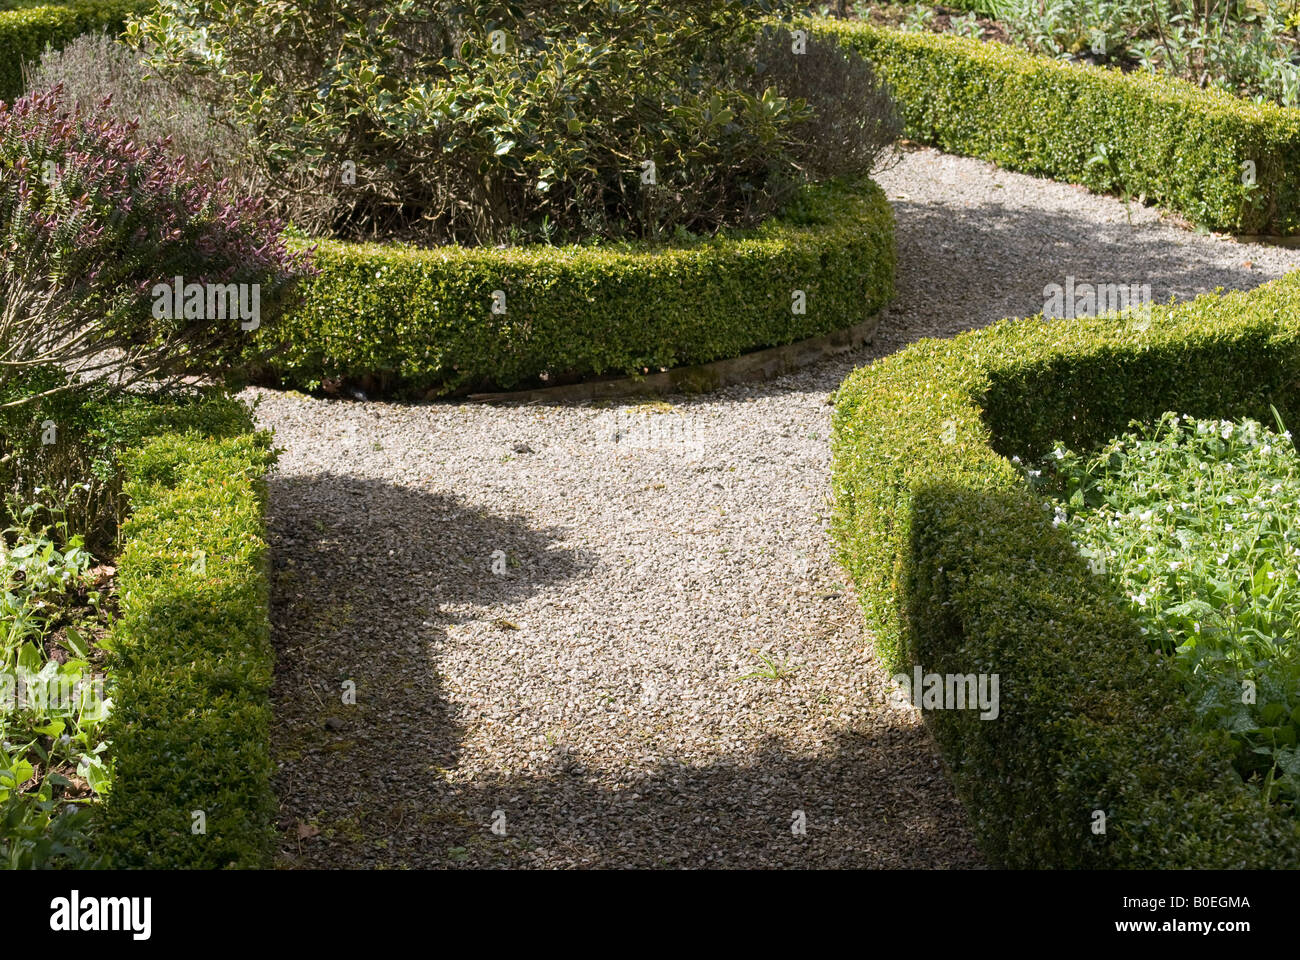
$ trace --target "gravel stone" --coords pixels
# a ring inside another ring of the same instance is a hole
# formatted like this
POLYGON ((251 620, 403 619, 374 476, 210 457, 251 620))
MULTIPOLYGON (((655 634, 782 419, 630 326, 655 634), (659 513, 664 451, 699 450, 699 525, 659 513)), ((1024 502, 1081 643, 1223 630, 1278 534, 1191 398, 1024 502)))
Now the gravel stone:
POLYGON ((498 405, 321 400, 258 388, 246 392, 285 452, 270 480, 274 635, 278 656, 273 737, 282 828, 281 865, 292 867, 608 867, 969 868, 983 865, 931 738, 915 712, 890 705, 888 681, 827 537, 830 394, 852 369, 915 341, 1042 310, 1044 285, 1066 280, 1149 283, 1157 302, 1223 287, 1250 288, 1293 268, 1294 252, 1190 233, 1151 210, 1087 191, 928 150, 911 150, 878 177, 898 215, 899 289, 871 346, 776 380, 652 403, 498 405))

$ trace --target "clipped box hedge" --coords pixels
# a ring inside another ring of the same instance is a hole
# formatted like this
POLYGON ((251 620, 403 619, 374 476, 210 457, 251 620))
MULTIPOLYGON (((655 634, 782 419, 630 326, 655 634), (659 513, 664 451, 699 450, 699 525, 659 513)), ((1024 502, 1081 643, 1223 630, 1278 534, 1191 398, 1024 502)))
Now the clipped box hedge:
POLYGON ((80 0, 74 3, 24 8, 0 12, 0 100, 11 101, 23 93, 23 66, 25 62, 38 60, 47 45, 57 49, 84 33, 105 29, 115 32, 120 31, 130 15, 151 5, 147 0, 80 0))
POLYGON ((270 865, 274 843, 269 691, 274 660, 270 640, 264 474, 273 457, 267 435, 254 432, 242 405, 236 418, 207 407, 203 421, 153 438, 124 454, 126 489, 133 511, 122 530, 123 548, 118 560, 119 612, 108 666, 114 705, 107 732, 115 765, 114 785, 101 808, 95 839, 110 866, 121 868, 262 868, 270 865), (205 833, 193 833, 195 810, 205 814, 205 833))
POLYGON ((373 379, 381 389, 443 393, 476 387, 512 388, 548 373, 557 378, 609 373, 622 375, 708 362, 825 334, 865 322, 893 296, 895 257, 892 211, 881 189, 867 180, 857 184, 830 183, 807 189, 783 216, 751 231, 674 245, 628 244, 590 247, 422 248, 321 241, 314 257, 319 274, 305 281, 301 306, 264 330, 257 343, 281 383, 310 390, 329 378, 365 383, 373 379), (794 313, 792 295, 804 290, 807 312, 794 313), (504 293, 506 313, 493 313, 494 291, 504 293))
POLYGON ((925 340, 852 374, 838 390, 833 429, 834 527, 839 558, 851 574, 881 655, 895 670, 1000 675, 1000 715, 988 721, 969 709, 925 711, 984 850, 992 862, 1007 867, 1228 868, 1300 866, 1300 828, 1295 820, 1265 808, 1233 771, 1227 737, 1197 729, 1184 690, 1165 659, 1149 650, 1124 602, 1088 567, 1009 458, 1042 459, 1059 439, 1075 450, 1093 447, 1122 432, 1131 419, 1152 420, 1168 409, 1200 417, 1265 417, 1274 403, 1288 423, 1300 423, 1300 273, 1254 290, 1156 308, 1149 328, 1135 319, 1012 320, 945 341, 925 340), (1107 814, 1105 835, 1092 833, 1094 810, 1107 814))
POLYGON ((1031 54, 1005 44, 937 34, 904 32, 858 22, 815 20, 807 24, 817 34, 828 36, 875 62, 898 101, 906 136, 949 152, 982 158, 1006 168, 1080 184, 1099 191, 1127 191, 1172 210, 1207 228, 1254 234, 1291 234, 1300 230, 1300 111, 1250 102, 1169 77, 1071 64, 1031 54), (1106 146, 1117 167, 1089 163, 1099 145, 1106 146), (1255 188, 1243 182, 1243 163, 1254 162, 1255 188))

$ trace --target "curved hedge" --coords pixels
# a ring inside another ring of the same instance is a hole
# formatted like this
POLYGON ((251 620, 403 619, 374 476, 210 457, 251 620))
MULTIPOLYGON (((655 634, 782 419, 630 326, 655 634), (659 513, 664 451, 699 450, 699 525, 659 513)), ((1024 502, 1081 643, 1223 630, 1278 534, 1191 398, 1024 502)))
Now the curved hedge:
POLYGON ((120 31, 129 15, 152 5, 144 0, 80 0, 74 3, 24 7, 20 9, 0 12, 0 100, 12 100, 23 93, 23 62, 38 60, 47 45, 58 48, 84 33, 104 29, 120 31))
POLYGON ((254 434, 246 409, 240 404, 236 416, 217 406, 187 417, 180 429, 149 440, 125 454, 126 491, 134 512, 122 528, 124 545, 118 560, 119 612, 109 664, 114 705, 107 731, 115 766, 114 787, 104 801, 96 834, 96 844, 113 867, 184 868, 268 867, 272 858, 276 804, 271 788, 269 691, 273 664, 268 611, 267 546, 264 531, 264 474, 272 458, 268 434, 254 434), (193 811, 204 811, 206 831, 195 834, 193 811))
POLYGON ((1143 868, 1300 866, 1300 824, 1261 804, 1233 772, 1227 737, 1197 729, 1185 693, 1166 660, 1149 651, 1124 603, 1090 570, 1008 458, 1041 459, 1059 439, 1074 449, 1089 448, 1123 431, 1131 419, 1152 420, 1167 409, 1202 417, 1265 417, 1274 403, 1288 423, 1300 420, 1300 273, 1255 290, 1156 308, 1150 327, 1130 319, 1013 320, 945 341, 926 340, 850 375, 838 392, 833 431, 833 483, 837 553, 854 580, 881 653, 895 668, 940 673, 998 673, 1001 714, 989 721, 968 710, 926 711, 986 854, 994 863, 1014 867, 1108 867, 1143 868), (1107 814, 1105 835, 1091 832, 1095 809, 1107 814))
POLYGON ((554 379, 606 373, 630 374, 733 357, 752 350, 791 343, 862 323, 892 298, 895 261, 892 210, 879 186, 868 182, 810 187, 783 217, 752 231, 668 246, 633 244, 599 247, 437 248, 320 242, 314 259, 320 274, 305 281, 301 306, 261 333, 257 346, 269 356, 270 369, 284 384, 309 389, 330 378, 440 394, 477 386, 509 389, 548 373, 554 379), (807 312, 794 313, 792 295, 802 289, 807 312), (493 313, 494 290, 504 293, 506 313, 493 313))
POLYGON ((1009 169, 1053 177, 1101 191, 1122 191, 1145 197, 1206 227, 1244 233, 1292 234, 1300 228, 1300 111, 1254 103, 1165 76, 1074 65, 1024 52, 1005 44, 945 35, 896 31, 858 22, 815 20, 807 24, 815 33, 830 37, 874 62, 896 98, 907 136, 949 152, 982 158, 1009 169), (1116 166, 1090 164, 1099 144, 1106 147, 1116 166), (1254 187, 1244 182, 1244 162, 1254 162, 1254 187))

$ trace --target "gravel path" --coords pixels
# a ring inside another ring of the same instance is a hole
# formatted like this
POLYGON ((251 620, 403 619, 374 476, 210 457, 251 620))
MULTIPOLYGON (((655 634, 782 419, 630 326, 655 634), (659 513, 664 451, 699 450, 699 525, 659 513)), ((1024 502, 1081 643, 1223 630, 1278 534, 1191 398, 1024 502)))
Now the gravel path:
POLYGON ((829 394, 851 369, 913 341, 1042 309, 1042 287, 1071 275, 1082 281, 1150 283, 1157 301, 1214 288, 1254 286, 1289 269, 1296 253, 1197 236, 1139 209, 1076 188, 1008 173, 985 164, 921 149, 878 177, 896 207, 900 255, 899 296, 884 315, 874 347, 776 381, 655 404, 498 406, 323 401, 259 389, 259 417, 286 450, 271 483, 277 726, 273 735, 282 810, 281 865, 312 867, 538 866, 969 867, 982 865, 931 740, 915 714, 888 706, 881 669, 826 539, 829 394), (342 702, 354 682, 355 706, 342 702))

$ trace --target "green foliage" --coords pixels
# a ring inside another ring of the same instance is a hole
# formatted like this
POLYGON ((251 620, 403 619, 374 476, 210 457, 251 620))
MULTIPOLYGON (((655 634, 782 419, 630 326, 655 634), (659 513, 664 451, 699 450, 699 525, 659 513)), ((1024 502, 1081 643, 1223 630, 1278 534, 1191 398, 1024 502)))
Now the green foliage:
POLYGON ((38 61, 47 46, 58 48, 84 33, 105 29, 115 32, 121 30, 129 16, 150 6, 149 0, 83 0, 65 5, 34 6, 22 5, 17 9, 0 12, 0 100, 11 100, 23 93, 23 69, 25 63, 38 61))
POLYGON ((267 690, 270 674, 262 477, 272 458, 268 435, 254 434, 246 405, 215 393, 166 400, 88 390, 45 398, 30 429, 10 410, 0 430, 13 489, 27 494, 8 497, 15 526, 0 549, 4 591, 0 606, 0 675, 20 673, 28 688, 88 676, 108 650, 109 701, 82 698, 72 710, 0 712, 0 864, 21 867, 66 865, 187 866, 266 865, 271 845, 267 690), (73 521, 86 522, 85 481, 99 484, 102 500, 133 515, 120 532, 123 548, 117 559, 119 618, 112 626, 85 572, 91 561, 73 521), (60 453, 40 443, 39 417, 58 417, 60 453), (191 812, 200 808, 208 815, 207 835, 190 834, 191 812), (48 655, 53 641, 68 653, 61 664, 48 655), (108 799, 86 811, 89 790, 108 799), (61 490, 58 503, 44 503, 61 490))
POLYGON ((839 558, 849 571, 882 655, 891 666, 947 673, 997 673, 1000 677, 1000 716, 985 722, 974 711, 938 710, 927 714, 986 855, 1001 866, 1150 868, 1300 866, 1300 826, 1268 807, 1232 771, 1235 749, 1225 733, 1201 730, 1173 662, 1147 645, 1127 601, 1093 573, 1010 458, 1037 459, 1056 442, 1086 450, 1119 434, 1132 419, 1155 420, 1171 408, 1199 417, 1267 417, 1273 404, 1290 423, 1300 414, 1300 275, 1292 275, 1257 289, 1157 308, 1150 323, 1136 316, 1045 322, 1039 318, 1007 321, 945 341, 925 340, 851 375, 838 391, 833 430, 834 527, 839 558), (1107 816, 1105 835, 1091 832, 1097 809, 1107 816))
POLYGON ((1007 45, 958 37, 889 30, 858 22, 812 21, 817 34, 834 38, 874 62, 895 96, 907 136, 949 152, 979 157, 1013 170, 1049 176, 1101 191, 1120 191, 1168 207, 1204 227, 1247 233, 1291 234, 1300 229, 1300 183, 1292 173, 1300 160, 1300 113, 1270 104, 1257 104, 1169 77, 1074 65, 1030 54, 1007 45), (1094 163, 1101 146, 1114 163, 1094 163))
POLYGON ((1236 771, 1271 801, 1281 803, 1295 816, 1300 795, 1300 756, 1296 747, 1300 710, 1300 461, 1289 434, 1272 434, 1255 420, 1229 421, 1184 419, 1170 413, 1154 424, 1126 434, 1086 457, 1058 447, 1037 474, 1048 491, 1060 484, 1055 522, 1067 529, 1095 572, 1106 574, 1129 605, 1148 643, 1172 657, 1202 727, 1223 730, 1233 739, 1236 771))
POLYGON ((328 378, 377 378, 384 386, 443 392, 488 385, 509 389, 542 375, 625 374, 711 361, 848 327, 867 319, 892 297, 895 259, 892 212, 880 188, 868 182, 810 187, 782 216, 754 231, 661 246, 644 243, 589 247, 455 248, 429 249, 321 242, 312 260, 319 274, 304 281, 302 306, 259 335, 258 346, 286 385, 310 390, 328 378), (792 313, 792 291, 806 292, 806 315, 792 313), (493 291, 504 292, 506 314, 493 314, 493 291))
MULTIPOLYGON (((248 419, 243 404, 216 393, 204 392, 164 399, 138 394, 114 394, 94 386, 48 395, 33 403, 19 407, 2 406, 10 396, 41 393, 66 382, 65 376, 47 369, 38 369, 0 389, 0 498, 29 506, 40 503, 39 489, 57 491, 60 509, 58 520, 71 535, 80 536, 93 553, 104 556, 114 547, 118 526, 128 510, 122 490, 121 452, 168 428, 178 419, 194 429, 222 435, 238 429, 248 419)), ((39 520, 52 524, 56 518, 46 513, 39 520)))
POLYGON ((328 4, 203 0, 162 3, 130 26, 127 36, 149 48, 151 65, 207 100, 221 116, 250 131, 254 160, 266 175, 265 188, 287 216, 311 233, 343 239, 388 239, 489 244, 510 239, 512 229, 530 238, 655 237, 679 228, 710 234, 722 226, 751 225, 779 207, 800 177, 791 146, 809 111, 774 88, 754 85, 759 21, 790 5, 776 0, 703 0, 551 3, 343 0, 328 4), (341 180, 343 164, 355 164, 355 186, 341 180))
POLYGON ((112 707, 92 662, 99 655, 88 635, 102 629, 108 619, 86 573, 91 561, 79 538, 62 529, 55 535, 68 543, 61 551, 47 529, 29 525, 41 511, 32 506, 20 512, 21 525, 7 530, 0 539, 0 772, 0 869, 27 869, 62 865, 93 866, 84 831, 88 819, 82 807, 109 791, 113 776, 105 755, 104 727, 112 707), (63 652, 59 659, 50 655, 54 648, 63 652))
POLYGON ((272 459, 268 435, 245 432, 216 437, 191 430, 161 435, 126 455, 127 491, 134 512, 123 528, 124 548, 118 560, 120 607, 109 668, 114 680, 115 709, 109 727, 116 767, 115 787, 102 808, 95 834, 100 851, 114 867, 187 868, 267 867, 274 841, 268 701, 273 656, 269 633, 267 555, 264 527, 264 474, 272 459), (204 812, 206 833, 193 833, 194 811, 204 812))
POLYGON ((1087 55, 1096 60, 1165 73, 1204 86, 1289 107, 1300 105, 1300 64, 1296 64, 1297 40, 1288 21, 1273 14, 1285 12, 1237 0, 1171 0, 1157 5, 1145 0, 1052 0, 1044 3, 1020 1, 1001 15, 1011 39, 1031 50, 1053 56, 1087 55))

